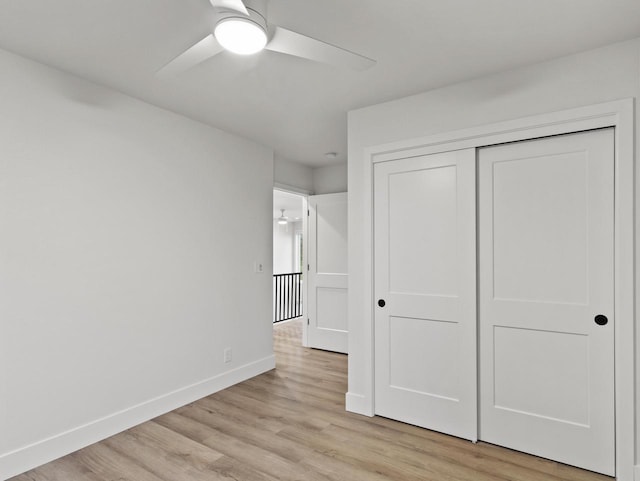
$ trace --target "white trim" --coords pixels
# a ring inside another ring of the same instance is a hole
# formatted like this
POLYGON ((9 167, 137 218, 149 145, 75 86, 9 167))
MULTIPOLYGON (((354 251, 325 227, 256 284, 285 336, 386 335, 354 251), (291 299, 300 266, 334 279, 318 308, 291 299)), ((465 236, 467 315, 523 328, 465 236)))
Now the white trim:
POLYGON ((317 199, 329 201, 342 201, 344 196, 348 193, 346 192, 335 192, 337 193, 333 193, 321 194, 313 195, 314 199, 317 199))
POLYGON ((634 99, 625 99, 450 132, 385 144, 364 149, 363 196, 363 251, 369 259, 369 266, 365 267, 363 275, 366 288, 364 292, 362 310, 365 322, 363 335, 364 349, 364 383, 366 391, 362 393, 351 393, 352 397, 361 396, 361 402, 347 403, 347 410, 353 405, 355 412, 363 413, 374 412, 373 291, 373 163, 441 152, 471 148, 606 127, 616 127, 615 144, 615 205, 616 238, 615 251, 615 307, 617 324, 615 336, 616 390, 616 471, 618 481, 633 481, 635 450, 635 367, 634 363, 635 315, 635 272, 634 139, 634 99))
POLYGON ((275 368, 275 357, 272 355, 189 386, 174 391, 68 431, 0 456, 0 479, 5 480, 123 431, 192 402, 275 368))
POLYGON ((345 398, 347 411, 356 413, 371 417, 374 417, 373 405, 368 401, 364 395, 347 392, 345 398))
POLYGON ((615 125, 620 115, 629 109, 633 116, 633 99, 623 99, 616 101, 603 103, 594 105, 486 125, 419 138, 379 145, 365 149, 365 157, 372 162, 384 161, 467 148, 474 148, 516 141, 606 127, 615 125))
POLYGON ((302 322, 302 316, 297 316, 299 317, 296 317, 288 319, 274 323, 273 324, 274 327, 283 325, 294 322, 302 322))
POLYGON ((616 479, 623 481, 630 481, 634 478, 633 469, 635 457, 635 431, 636 427, 635 410, 635 270, 635 210, 634 105, 631 99, 627 104, 620 105, 617 118, 615 136, 615 257, 615 307, 616 315, 615 347, 616 421, 616 479))
POLYGON ((308 253, 309 227, 309 221, 308 210, 309 212, 308 196, 303 197, 303 213, 302 217, 303 229, 303 290, 303 310, 302 315, 303 319, 302 324, 302 347, 309 347, 308 338, 308 318, 309 314, 307 305, 309 297, 308 286, 308 271, 307 266, 309 262, 308 253))
POLYGON ((274 190, 277 190, 291 193, 300 194, 305 196, 312 195, 313 191, 290 185, 278 182, 274 182, 273 186, 274 190))

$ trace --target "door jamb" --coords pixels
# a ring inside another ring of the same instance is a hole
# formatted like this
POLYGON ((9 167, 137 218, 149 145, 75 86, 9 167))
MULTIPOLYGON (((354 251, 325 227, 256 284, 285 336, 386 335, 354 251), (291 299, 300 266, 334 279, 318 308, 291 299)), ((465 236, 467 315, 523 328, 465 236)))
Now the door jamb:
MULTIPOLYGON (((308 240, 308 218, 306 214, 308 207, 308 196, 313 194, 306 190, 283 184, 274 182, 273 190, 276 190, 300 196, 302 199, 302 221, 303 243, 302 252, 303 258, 303 265, 308 261, 308 250, 307 246, 308 240)), ((302 318, 307 320, 307 303, 308 295, 306 282, 304 281, 302 291, 302 303, 303 307, 302 312, 302 318)), ((302 347, 308 347, 308 343, 307 322, 302 322, 302 347)))
MULTIPOLYGON (((620 481, 633 481, 635 452, 635 276, 635 213, 634 128, 634 98, 619 100, 497 123, 451 132, 375 146, 365 149, 364 190, 364 217, 366 221, 363 246, 373 267, 373 163, 469 148, 478 148, 497 144, 608 127, 615 127, 615 207, 614 220, 615 224, 614 265, 616 331, 615 338, 616 479, 620 481)), ((364 272, 366 286, 363 308, 365 322, 364 333, 365 392, 359 394, 350 392, 347 396, 347 409, 369 415, 374 413, 374 390, 373 287, 373 269, 364 272)))

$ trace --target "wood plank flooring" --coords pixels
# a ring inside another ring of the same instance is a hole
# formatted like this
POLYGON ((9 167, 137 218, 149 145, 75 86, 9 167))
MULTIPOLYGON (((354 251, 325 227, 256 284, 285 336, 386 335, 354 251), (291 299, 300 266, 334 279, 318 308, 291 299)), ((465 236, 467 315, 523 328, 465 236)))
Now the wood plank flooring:
POLYGON ((277 369, 188 405, 65 457, 16 477, 11 481, 202 481, 224 480, 247 481, 465 481, 612 481, 610 478, 484 443, 473 443, 379 417, 369 418, 344 412, 347 364, 345 355, 301 348, 301 323, 295 321, 275 326, 274 333, 277 369))

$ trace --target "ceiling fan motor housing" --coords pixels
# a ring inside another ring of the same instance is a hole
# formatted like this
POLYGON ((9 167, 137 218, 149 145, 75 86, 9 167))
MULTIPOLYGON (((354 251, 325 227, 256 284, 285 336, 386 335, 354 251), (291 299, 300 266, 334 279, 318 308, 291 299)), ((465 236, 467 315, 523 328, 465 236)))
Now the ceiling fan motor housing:
POLYGON ((248 17, 242 13, 234 10, 222 9, 218 11, 216 24, 229 19, 238 18, 251 21, 257 25, 268 35, 269 31, 268 30, 266 16, 267 18, 267 4, 266 0, 244 0, 243 2, 249 14, 248 17))

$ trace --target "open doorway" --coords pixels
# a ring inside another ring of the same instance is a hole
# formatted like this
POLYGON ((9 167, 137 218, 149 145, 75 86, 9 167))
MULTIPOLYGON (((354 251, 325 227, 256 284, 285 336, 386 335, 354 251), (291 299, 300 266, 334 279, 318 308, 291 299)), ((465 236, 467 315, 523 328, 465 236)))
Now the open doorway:
POLYGON ((273 199, 273 324, 303 317, 305 302, 304 275, 306 262, 304 245, 305 239, 305 229, 306 197, 301 194, 274 189, 273 199))

